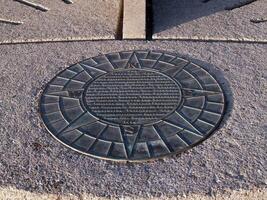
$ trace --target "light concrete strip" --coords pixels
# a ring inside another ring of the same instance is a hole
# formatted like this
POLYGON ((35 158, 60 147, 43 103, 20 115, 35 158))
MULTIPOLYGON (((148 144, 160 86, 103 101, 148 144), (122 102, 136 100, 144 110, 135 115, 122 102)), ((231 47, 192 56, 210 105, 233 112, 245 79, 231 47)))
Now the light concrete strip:
POLYGON ((91 36, 93 37, 73 37, 57 38, 53 38, 35 39, 27 39, 23 40, 18 39, 8 40, 0 41, 0 45, 15 44, 22 44, 39 43, 44 43, 61 42, 71 42, 94 41, 102 41, 111 40, 115 40, 115 38, 113 37, 105 36, 101 37, 95 36, 91 36))
POLYGON ((124 0, 124 5, 123 24, 123 39, 145 39, 146 37, 146 0, 124 0))
MULTIPOLYGON (((3 200, 11 200, 9 199, 16 200, 82 200, 80 199, 87 200, 107 200, 111 198, 99 197, 95 196, 91 194, 83 194, 78 196, 70 194, 61 195, 59 194, 46 194, 48 193, 40 194, 23 190, 21 190, 9 187, 4 188, 0 188, 0 199, 3 200)), ((163 199, 168 200, 178 200, 176 199, 185 200, 215 200, 213 199, 222 200, 253 200, 251 199, 263 200, 267 198, 267 193, 266 189, 261 190, 253 189, 255 190, 244 191, 246 190, 236 191, 228 191, 227 194, 219 194, 215 196, 205 195, 201 195, 197 194, 186 196, 186 195, 174 197, 168 197, 164 196, 157 198, 152 198, 154 197, 149 198, 133 197, 122 197, 121 199, 133 199, 143 200, 147 199, 154 200, 159 200, 163 199)))
POLYGON ((163 36, 161 37, 154 37, 153 40, 170 40, 185 41, 189 41, 206 42, 221 42, 238 43, 258 43, 265 44, 267 43, 267 39, 261 39, 245 37, 241 38, 227 37, 204 37, 190 36, 192 37, 182 36, 177 37, 175 36, 163 36))
MULTIPOLYGON (((94 41, 107 41, 114 40, 114 38, 112 37, 100 37, 97 36, 93 37, 76 37, 56 38, 37 39, 33 39, 19 40, 21 39, 16 40, 16 39, 12 40, 8 40, 0 41, 0 45, 24 44, 37 43, 43 43, 64 42, 73 42, 94 41)), ((201 38, 195 37, 178 37, 180 38, 172 37, 163 37, 161 38, 155 38, 154 41, 184 41, 205 42, 216 42, 237 43, 246 43, 263 44, 267 44, 267 39, 265 40, 261 40, 246 38, 239 39, 231 38, 218 38, 214 37, 214 38, 205 37, 201 38)))

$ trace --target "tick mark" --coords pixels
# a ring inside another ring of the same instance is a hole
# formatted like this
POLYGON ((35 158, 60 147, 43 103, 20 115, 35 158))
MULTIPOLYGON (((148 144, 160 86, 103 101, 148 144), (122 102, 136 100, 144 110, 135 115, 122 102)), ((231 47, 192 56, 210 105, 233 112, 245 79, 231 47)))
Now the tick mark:
POLYGON ((3 23, 15 25, 20 25, 24 23, 20 21, 8 20, 10 19, 4 19, 0 18, 0 22, 3 23))
POLYGON ((48 8, 40 4, 38 4, 25 0, 13 0, 23 4, 34 8, 41 11, 45 12, 49 10, 48 8))

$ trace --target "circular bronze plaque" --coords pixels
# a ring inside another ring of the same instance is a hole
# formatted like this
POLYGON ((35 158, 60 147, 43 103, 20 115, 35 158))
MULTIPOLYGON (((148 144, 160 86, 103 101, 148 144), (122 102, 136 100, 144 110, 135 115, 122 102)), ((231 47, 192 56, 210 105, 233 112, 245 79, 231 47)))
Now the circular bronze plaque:
POLYGON ((112 53, 91 58, 80 62, 64 70, 49 82, 41 97, 41 116, 47 128, 52 135, 67 146, 82 153, 95 157, 112 160, 136 161, 153 159, 181 152, 197 144, 207 138, 219 124, 223 115, 225 104, 223 92, 216 80, 204 69, 186 60, 167 53, 152 51, 129 51, 125 52, 112 53))

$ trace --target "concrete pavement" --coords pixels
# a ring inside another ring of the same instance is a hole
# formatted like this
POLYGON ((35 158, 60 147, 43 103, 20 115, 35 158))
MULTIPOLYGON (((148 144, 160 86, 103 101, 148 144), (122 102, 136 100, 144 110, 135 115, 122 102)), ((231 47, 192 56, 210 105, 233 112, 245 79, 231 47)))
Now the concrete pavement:
POLYGON ((0 43, 28 42, 39 41, 75 40, 84 39, 90 40, 107 39, 115 39, 120 13, 120 7, 121 1, 119 0, 106 1, 100 0, 80 0, 76 1, 72 4, 67 4, 60 0, 56 0, 52 1, 48 0, 35 1, 31 1, 42 5, 50 9, 46 13, 15 1, 5 0, 0 0, 0 6, 1 10, 0 17, 1 18, 24 22, 20 25, 4 24, 0 23, 0 43))
POLYGON ((231 190, 249 190, 255 188, 262 189, 266 188, 266 108, 266 44, 243 44, 200 42, 159 41, 152 42, 140 41, 100 41, 98 42, 81 42, 40 44, 0 45, 1 88, 0 125, 0 158, 1 162, 0 179, 1 187, 11 187, 44 194, 69 194, 78 195, 84 193, 99 197, 174 197, 193 194, 214 195, 231 190), (202 144, 184 154, 152 162, 139 164, 119 164, 90 158, 79 154, 65 147, 53 139, 43 126, 38 111, 39 96, 46 83, 58 72, 70 64, 89 57, 108 52, 125 50, 127 49, 158 49, 171 51, 194 61, 208 69, 221 83, 225 89, 228 103, 228 108, 226 116, 221 128, 210 138, 202 144))
POLYGON ((249 19, 266 18, 266 0, 260 0, 246 6, 227 11, 223 9, 243 1, 209 1, 205 3, 195 0, 186 1, 180 0, 156 1, 154 5, 154 41, 122 41, 114 40, 119 30, 120 0, 109 1, 103 0, 91 1, 77 0, 72 4, 66 4, 60 0, 50 1, 46 0, 34 1, 50 8, 49 12, 41 12, 12 1, 0 0, 1 17, 25 21, 23 25, 0 24, 0 169, 0 199, 80 199, 174 199, 190 200, 233 199, 266 199, 267 191, 266 155, 267 109, 267 73, 266 66, 267 44, 266 23, 252 23, 249 19), (65 147, 51 137, 44 127, 40 118, 38 104, 40 95, 46 83, 65 67, 82 60, 99 54, 132 49, 149 49, 170 51, 197 63, 207 69, 222 85, 226 93, 228 110, 219 130, 202 144, 183 154, 157 161, 133 164, 108 162, 87 157, 65 147), (50 42, 53 41, 72 41, 83 40, 75 42, 50 42), (99 41, 82 41, 84 40, 101 40, 99 41), (198 40, 196 41, 179 41, 181 40, 198 40), (11 44, 21 42, 26 44, 11 44))
POLYGON ((178 39, 207 40, 230 41, 250 41, 267 42, 267 22, 256 23, 251 21, 257 19, 267 19, 267 1, 263 0, 259 0, 247 5, 239 7, 243 2, 250 2, 247 0, 226 0, 222 1, 218 0, 207 1, 193 0, 169 0, 165 1, 154 1, 154 30, 153 39, 178 39))

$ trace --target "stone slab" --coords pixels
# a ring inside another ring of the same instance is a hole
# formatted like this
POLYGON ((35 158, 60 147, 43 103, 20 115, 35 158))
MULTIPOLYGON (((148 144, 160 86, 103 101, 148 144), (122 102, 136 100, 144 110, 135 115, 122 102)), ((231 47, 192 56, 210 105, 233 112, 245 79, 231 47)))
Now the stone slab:
POLYGON ((267 9, 267 0, 259 0, 245 6, 231 10, 225 10, 240 4, 249 1, 247 0, 227 0, 223 1, 217 0, 208 1, 194 0, 170 0, 166 1, 153 1, 154 7, 154 22, 153 39, 190 39, 197 40, 246 41, 263 41, 267 42, 267 22, 257 23, 250 22, 251 20, 260 19, 266 19, 267 9))
POLYGON ((146 37, 146 0, 124 0, 124 4, 123 25, 123 39, 145 39, 146 37))
POLYGON ((149 198, 156 197, 176 197, 177 195, 190 196, 190 194, 203 194, 215 195, 221 192, 254 188, 263 189, 267 187, 266 160, 266 64, 266 44, 240 44, 170 41, 156 41, 152 42, 140 41, 112 41, 94 42, 84 42, 8 45, 0 46, 0 144, 0 187, 8 186, 41 194, 47 193, 54 194, 75 194, 80 196, 85 193, 101 197, 114 198, 137 197, 149 198), (149 49, 170 51, 207 68, 210 73, 214 75, 224 88, 227 99, 228 109, 219 131, 202 144, 184 154, 148 163, 136 164, 123 163, 119 164, 90 158, 79 154, 63 146, 51 137, 42 124, 38 109, 40 94, 46 83, 66 67, 83 59, 101 54, 132 49, 149 49))
POLYGON ((38 3, 50 9, 46 12, 44 12, 20 3, 16 1, 4 0, 0 0, 0 18, 24 22, 20 25, 15 25, 3 23, 0 23, 0 43, 4 43, 38 41, 54 41, 72 39, 70 40, 81 39, 93 40, 104 39, 115 39, 118 24, 120 8, 120 0, 103 1, 101 0, 80 0, 76 1, 72 4, 68 4, 61 0, 45 0, 37 1, 31 0, 31 2, 38 3))

